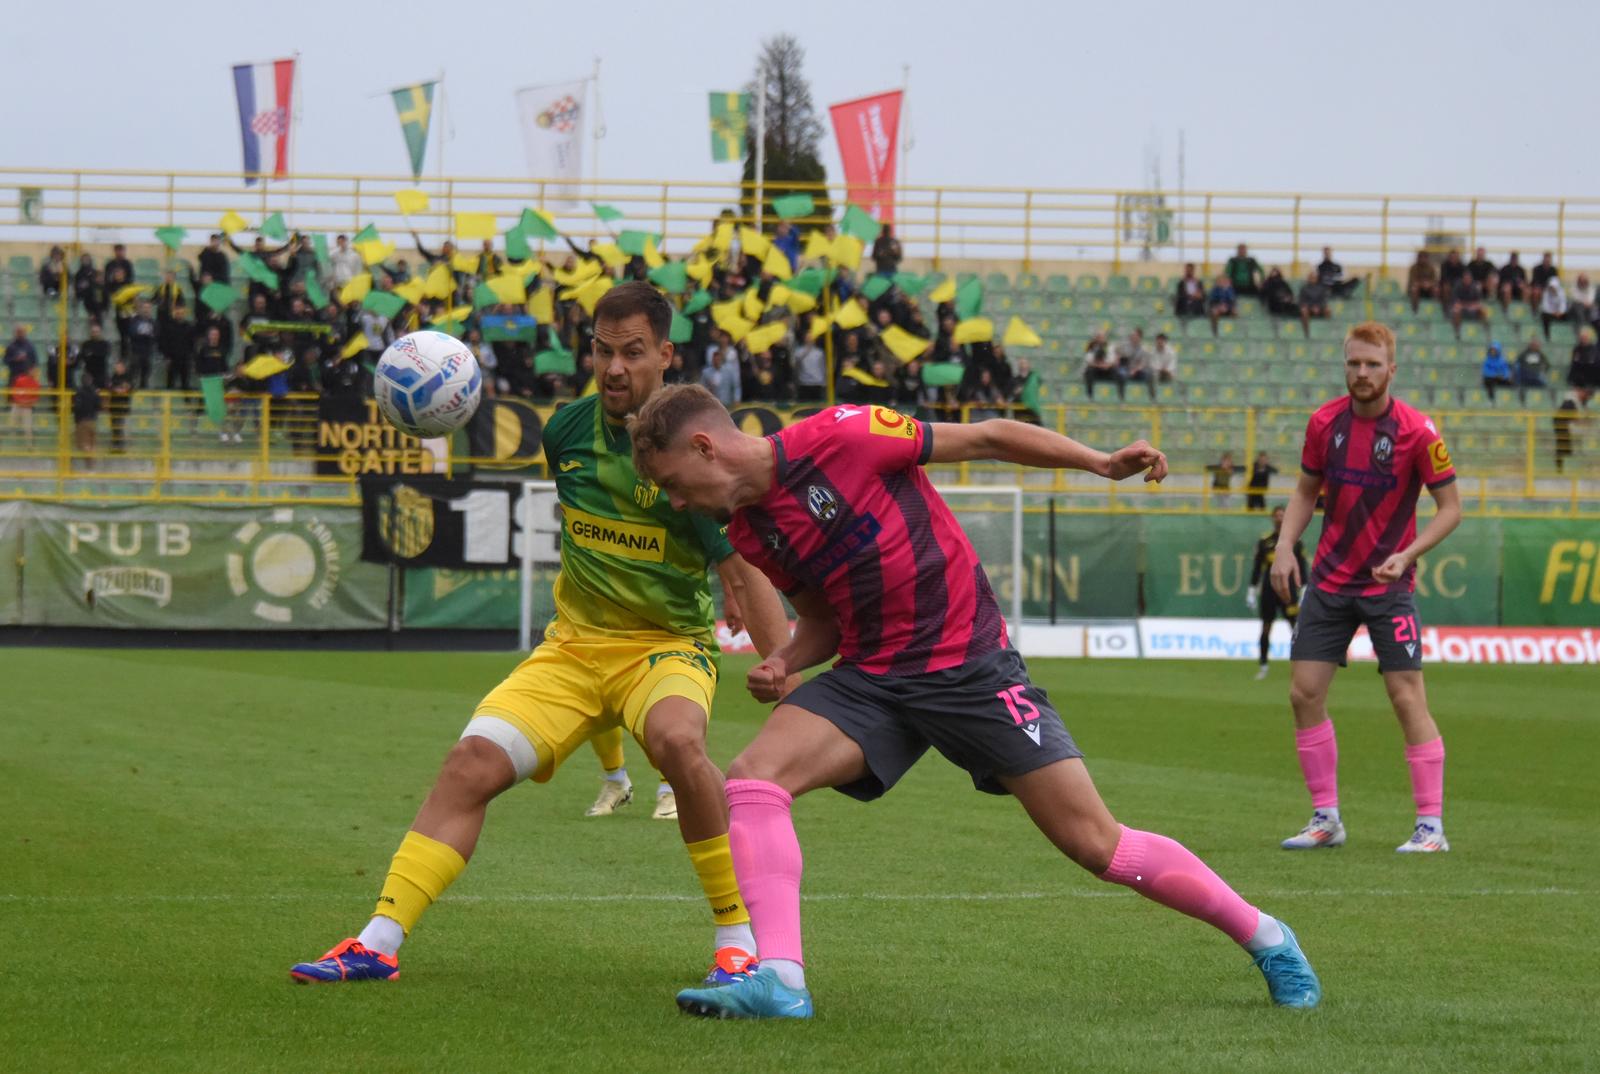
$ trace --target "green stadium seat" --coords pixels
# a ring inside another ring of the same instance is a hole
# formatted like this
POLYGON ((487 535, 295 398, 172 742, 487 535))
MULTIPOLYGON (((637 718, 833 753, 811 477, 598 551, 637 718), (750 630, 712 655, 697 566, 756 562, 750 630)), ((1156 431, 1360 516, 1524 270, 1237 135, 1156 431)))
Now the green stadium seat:
POLYGON ((1117 274, 1109 277, 1106 282, 1106 289, 1113 294, 1126 294, 1133 290, 1132 282, 1128 276, 1117 274))
POLYGON ((1485 326, 1480 323, 1471 321, 1462 323, 1460 338, 1461 343, 1481 345, 1487 341, 1485 326))
POLYGON ((134 265, 134 279, 139 282, 158 283, 162 277, 162 268, 160 262, 153 258, 143 257, 135 260, 134 265))
POLYGON ((23 254, 9 256, 7 264, 7 272, 12 275, 32 277, 36 275, 36 267, 31 256, 23 254))
POLYGON ((1381 298, 1389 298, 1403 295, 1403 290, 1400 281, 1392 277, 1382 276, 1375 283, 1375 294, 1381 298))
POLYGON ((1045 290, 1054 293, 1063 294, 1071 291, 1072 286, 1070 278, 1061 274, 1055 274, 1048 277, 1045 283, 1045 290))
POLYGON ((1092 275, 1080 275, 1075 282, 1075 290, 1087 292, 1098 292, 1103 290, 1102 282, 1099 277, 1092 275))
POLYGON ((986 288, 1001 290, 1010 290, 1012 287, 1012 281, 1006 274, 997 272, 991 272, 983 281, 986 288))
POLYGON ((1040 279, 1036 274, 1029 272, 1025 272, 1017 275, 1015 286, 1017 290, 1035 290, 1040 288, 1040 279))
POLYGON ((1161 294, 1166 290, 1163 280, 1159 277, 1151 275, 1141 275, 1136 280, 1135 289, 1142 294, 1161 294))

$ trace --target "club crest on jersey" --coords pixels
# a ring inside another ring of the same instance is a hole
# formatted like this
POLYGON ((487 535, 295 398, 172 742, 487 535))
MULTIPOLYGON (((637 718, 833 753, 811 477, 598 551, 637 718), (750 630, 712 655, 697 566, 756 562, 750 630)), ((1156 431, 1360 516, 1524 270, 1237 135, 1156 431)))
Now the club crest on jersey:
POLYGON ((1387 464, 1393 456, 1394 445, 1392 439, 1386 434, 1381 434, 1375 439, 1372 450, 1373 461, 1381 465, 1387 464))
POLYGON ((819 521, 830 521, 837 516, 839 508, 838 501, 830 490, 816 485, 809 485, 806 494, 808 511, 819 521))

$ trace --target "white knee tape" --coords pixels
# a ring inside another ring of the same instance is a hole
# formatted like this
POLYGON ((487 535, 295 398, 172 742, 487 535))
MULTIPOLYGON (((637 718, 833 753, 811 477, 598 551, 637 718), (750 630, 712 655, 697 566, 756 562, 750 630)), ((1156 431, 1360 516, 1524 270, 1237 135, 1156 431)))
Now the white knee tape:
POLYGON ((460 736, 464 739, 471 736, 482 737, 501 747, 512 763, 518 781, 528 779, 538 768, 538 754, 535 746, 520 729, 506 720, 493 716, 478 715, 471 718, 460 736))

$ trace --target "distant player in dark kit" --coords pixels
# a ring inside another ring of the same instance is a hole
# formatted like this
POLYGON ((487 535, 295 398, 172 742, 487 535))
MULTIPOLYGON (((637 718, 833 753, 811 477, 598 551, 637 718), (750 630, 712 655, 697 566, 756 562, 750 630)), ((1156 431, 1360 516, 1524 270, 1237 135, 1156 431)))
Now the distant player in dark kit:
POLYGON ((1293 549, 1310 521, 1319 492, 1325 499, 1323 526, 1291 650, 1291 694, 1299 759, 1315 810, 1305 829, 1281 843, 1286 850, 1342 846, 1347 836, 1339 814, 1336 735, 1325 705, 1328 689, 1358 627, 1365 625, 1404 738, 1416 809, 1412 836, 1396 849, 1404 853, 1448 851, 1442 824, 1444 746, 1427 702, 1422 671, 1422 642, 1414 595, 1416 562, 1455 529, 1462 517, 1455 470, 1443 439, 1430 418, 1390 395, 1395 369, 1395 334, 1384 325, 1370 321, 1351 327, 1343 344, 1348 395, 1324 404, 1309 420, 1302 453, 1302 473, 1286 511, 1270 571, 1272 587, 1286 605, 1307 578, 1293 549), (1415 504, 1424 485, 1437 503, 1436 515, 1418 535, 1415 504))
MULTIPOLYGON (((1261 631, 1259 643, 1259 668, 1255 677, 1257 681, 1264 680, 1268 674, 1270 639, 1270 631, 1280 611, 1293 630, 1299 612, 1298 593, 1292 594, 1293 599, 1287 603, 1280 600, 1270 583, 1263 584, 1266 575, 1275 558, 1276 548, 1286 509, 1280 506, 1272 511, 1273 530, 1257 541, 1249 586, 1246 593, 1247 606, 1260 611, 1261 631)), ((1297 540, 1294 544, 1294 554, 1303 577, 1307 575, 1303 544, 1297 540)))
POLYGON ((827 786, 867 802, 887 792, 931 746, 971 775, 977 789, 1014 796, 1054 846, 1090 872, 1216 927, 1253 956, 1277 1004, 1315 1007, 1321 986, 1288 927, 1250 905, 1190 851, 1167 837, 1120 826, 1103 803, 1073 741, 1044 691, 1031 683, 974 549, 921 467, 977 460, 1086 471, 1117 480, 1140 474, 1157 482, 1168 472, 1165 456, 1141 440, 1108 455, 1042 428, 1000 418, 971 424, 928 424, 883 407, 835 406, 764 439, 743 433, 715 397, 698 385, 671 386, 642 408, 631 426, 636 462, 675 506, 726 521, 731 544, 790 597, 799 617, 794 636, 749 672, 748 685, 758 701, 777 701, 789 675, 839 654, 834 667, 794 689, 729 768, 730 846, 758 940, 760 964, 725 987, 680 992, 678 1005, 689 1014, 728 1018, 810 1018, 813 1007, 804 976, 800 911, 801 854, 790 812, 793 797, 827 786))

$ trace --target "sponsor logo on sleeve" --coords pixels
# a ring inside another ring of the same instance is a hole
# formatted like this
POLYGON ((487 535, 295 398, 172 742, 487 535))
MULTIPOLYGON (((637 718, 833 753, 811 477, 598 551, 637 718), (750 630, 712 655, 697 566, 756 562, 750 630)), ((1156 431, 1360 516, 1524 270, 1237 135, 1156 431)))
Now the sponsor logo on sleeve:
POLYGON ((915 437, 915 427, 912 421, 895 411, 881 406, 873 406, 870 411, 870 430, 873 434, 892 437, 909 439, 915 437))
POLYGON ((1452 463, 1449 453, 1444 441, 1440 439, 1433 442, 1429 448, 1429 456, 1433 475, 1438 476, 1451 469, 1452 463))

